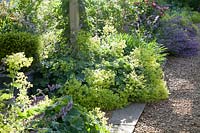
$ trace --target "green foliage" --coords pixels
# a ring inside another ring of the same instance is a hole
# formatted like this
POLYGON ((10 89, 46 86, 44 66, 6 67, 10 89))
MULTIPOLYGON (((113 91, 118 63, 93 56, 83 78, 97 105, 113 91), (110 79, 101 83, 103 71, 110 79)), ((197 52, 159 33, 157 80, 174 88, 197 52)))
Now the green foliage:
POLYGON ((96 88, 98 88, 103 87, 101 88, 109 89, 113 84, 114 86, 115 77, 115 73, 113 71, 109 70, 108 71, 99 69, 94 70, 87 69, 84 71, 85 77, 85 79, 89 86, 96 88))
MULTIPOLYGON (((2 99, 2 101, 10 99, 14 94, 14 88, 20 88, 21 90, 20 97, 19 95, 18 100, 23 100, 23 95, 21 95, 21 93, 24 94, 26 89, 32 87, 32 85, 28 82, 27 81, 27 77, 21 72, 17 72, 24 67, 29 67, 31 64, 33 60, 32 58, 26 58, 24 54, 25 53, 15 53, 17 54, 10 55, 3 59, 3 62, 8 66, 7 70, 9 73, 8 75, 12 80, 11 84, 10 82, 9 90, 6 90, 5 92, 8 92, 8 94, 6 93, 1 95, 2 99), (21 97, 22 99, 20 99, 21 97)), ((24 97, 24 102, 28 102, 27 97, 24 97)), ((2 91, 3 93, 5 91, 3 89, 2 91)))
POLYGON ((74 59, 72 58, 62 57, 64 58, 55 58, 51 59, 51 58, 47 60, 48 59, 43 60, 41 63, 42 67, 41 70, 40 70, 43 75, 43 76, 40 80, 39 76, 37 80, 36 79, 34 85, 42 87, 46 87, 48 83, 49 84, 54 84, 56 83, 63 84, 65 83, 68 78, 69 80, 70 75, 74 73, 76 69, 77 72, 78 74, 79 70, 77 70, 78 68, 82 66, 76 66, 76 63, 74 59))
POLYGON ((80 43, 80 51, 76 58, 69 59, 74 63, 67 62, 59 63, 60 65, 59 70, 65 71, 67 82, 58 91, 58 95, 71 95, 75 102, 91 110, 96 107, 100 107, 101 109, 108 110, 121 107, 128 104, 130 102, 139 102, 143 101, 147 102, 160 100, 168 98, 168 92, 164 81, 162 76, 163 74, 160 64, 163 62, 165 54, 161 54, 165 49, 159 46, 155 41, 148 43, 144 41, 139 37, 133 37, 129 35, 125 34, 120 34, 116 33, 116 30, 109 26, 104 26, 104 33, 100 36, 95 36, 93 37, 86 33, 82 31, 79 33, 78 40, 78 47, 80 43), (66 69, 60 69, 63 64, 65 64, 63 68, 68 68, 66 69), (74 67, 71 67, 72 63, 74 67))
POLYGON ((1 8, 0 15, 0 33, 3 33, 13 30, 19 26, 18 20, 16 16, 15 16, 13 12, 12 13, 10 7, 7 2, 3 1, 0 4, 0 10, 1 8))
POLYGON ((189 7, 195 10, 199 11, 200 1, 198 0, 166 0, 169 2, 175 4, 179 6, 182 6, 189 7))
POLYGON ((36 10, 34 10, 38 12, 34 15, 36 15, 34 19, 34 23, 37 28, 37 31, 42 33, 51 31, 52 32, 59 32, 59 27, 58 27, 63 20, 61 8, 62 4, 61 0, 52 0, 50 1, 44 1, 38 2, 38 6, 36 10))
POLYGON ((16 5, 8 8, 6 16, 2 16, 0 23, 1 32, 6 34, 0 34, 0 45, 2 49, 0 57, 5 57, 5 55, 23 51, 27 57, 32 57, 36 60, 40 60, 41 54, 43 57, 41 63, 42 67, 40 71, 44 76, 36 81, 39 87, 43 87, 46 89, 39 95, 44 99, 37 101, 38 96, 29 97, 26 93, 28 88, 32 87, 31 83, 27 81, 27 77, 21 72, 17 72, 24 66, 29 66, 32 59, 26 59, 24 55, 18 54, 6 57, 5 61, 8 65, 9 76, 13 79, 10 90, 0 92, 1 103, 0 107, 7 109, 0 116, 0 128, 6 132, 53 132, 80 133, 84 132, 99 133, 107 133, 105 116, 97 107, 104 110, 110 110, 122 107, 132 102, 150 102, 168 98, 168 91, 166 87, 161 66, 162 62, 165 58, 163 53, 164 49, 158 45, 155 41, 148 40, 148 44, 145 40, 153 36, 149 37, 157 26, 158 20, 163 13, 164 9, 158 9, 152 5, 152 1, 147 2, 134 0, 119 0, 115 1, 103 0, 90 0, 80 1, 81 18, 81 29, 77 36, 76 46, 71 46, 69 39, 69 19, 68 0, 35 1, 23 0, 13 0, 10 5, 16 5), (22 30, 42 35, 42 40, 37 36, 22 32, 12 32, 15 31, 24 31, 22 30), (54 99, 50 100, 43 94, 44 92, 51 93, 54 99), (16 14, 17 21, 13 21, 11 15, 16 14), (14 88, 18 90, 17 96, 13 96, 14 88), (68 95, 72 96, 74 103, 68 95), (16 50, 12 52, 11 48, 16 50), (11 121, 17 121, 12 124, 11 121), (40 44, 44 43, 44 47, 40 44), (54 87, 57 85, 62 87, 54 87), (14 56, 17 57, 15 61, 14 56), (89 113, 86 109, 90 110, 89 113))
POLYGON ((28 16, 29 14, 29 17, 33 17, 32 15, 36 13, 34 12, 38 10, 37 9, 40 4, 42 0, 35 1, 25 0, 10 0, 11 5, 13 6, 15 7, 13 7, 16 12, 20 12, 18 13, 25 15, 23 16, 28 16))
MULTIPOLYGON (((147 26, 149 28, 156 23, 155 14, 159 14, 158 10, 151 7, 151 3, 140 2, 139 4, 135 3, 137 1, 95 1, 91 0, 80 3, 82 26, 82 30, 78 33, 76 50, 72 48, 71 44, 62 43, 68 41, 69 26, 68 11, 68 1, 63 1, 59 0, 31 2, 18 0, 13 11, 19 12, 25 22, 29 22, 34 32, 42 34, 45 50, 42 51, 43 58, 42 62, 43 68, 42 67, 43 78, 36 81, 39 87, 46 87, 47 85, 60 84, 65 86, 58 90, 59 95, 72 95, 75 102, 76 102, 90 109, 97 107, 101 107, 103 109, 111 109, 121 107, 133 101, 145 101, 149 99, 144 96, 142 99, 138 98, 144 90, 145 92, 152 87, 147 87, 150 76, 146 76, 144 69, 147 69, 140 64, 141 59, 133 54, 135 49, 142 47, 149 44, 145 42, 143 36, 123 34, 118 34, 118 31, 125 32, 134 33, 139 30, 143 33, 142 29, 147 26), (148 26, 146 22, 151 22, 148 26), (152 16, 152 12, 156 13, 152 16), (23 6, 22 2, 26 3, 23 6)), ((24 49, 25 54, 29 57, 32 56, 35 58, 42 54, 31 54, 29 49, 27 53, 24 49)), ((160 52, 164 52, 162 50, 158 50, 156 56, 160 57, 160 52)), ((158 49, 159 48, 153 47, 150 50, 158 49)), ((146 95, 154 94, 148 92, 146 95)), ((157 59, 156 63, 160 63, 157 59)))
MULTIPOLYGON (((139 66, 141 67, 145 82, 146 85, 145 86, 142 90, 137 90, 137 100, 142 101, 147 101, 149 102, 158 100, 162 100, 167 98, 169 93, 166 87, 166 84, 164 80, 163 82, 163 72, 162 70, 159 62, 163 59, 162 55, 159 55, 156 50, 156 49, 151 46, 152 45, 156 45, 153 43, 151 44, 150 43, 147 47, 141 48, 139 48, 134 51, 135 56, 139 59, 139 66)), ((159 49, 157 49, 158 51, 162 51, 162 48, 156 47, 159 49)))
POLYGON ((9 2, 3 1, 1 1, 0 6, 1 11, 0 12, 0 32, 3 33, 16 31, 23 31, 35 33, 36 28, 34 24, 34 20, 36 17, 38 4, 42 1, 34 1, 36 2, 25 0, 10 0, 9 2))
MULTIPOLYGON (((41 49, 44 51, 41 51, 46 59, 48 56, 52 56, 52 55, 57 52, 54 51, 60 51, 57 53, 64 54, 62 53, 61 53, 61 49, 67 45, 63 45, 62 41, 66 41, 67 39, 66 33, 69 32, 68 20, 68 16, 62 16, 66 14, 63 13, 67 6, 66 4, 62 4, 62 0, 53 0, 49 1, 39 0, 35 1, 25 0, 10 0, 10 2, 8 3, 4 1, 4 3, 0 4, 0 33, 13 32, 28 32, 41 35, 42 38, 41 38, 44 45, 45 49, 41 49), (62 36, 66 36, 62 38, 61 39, 62 36), (61 7, 64 6, 63 8, 61 7)), ((62 50, 63 51, 67 52, 65 51, 67 50, 62 50)))
POLYGON ((192 11, 191 19, 193 23, 200 23, 200 13, 195 11, 193 13, 192 11))
POLYGON ((101 33, 106 25, 109 24, 113 25, 117 30, 117 31, 129 33, 134 33, 138 32, 145 35, 145 36, 142 37, 152 37, 151 35, 154 30, 158 27, 158 21, 160 17, 164 14, 164 11, 168 8, 163 8, 153 1, 131 0, 118 0, 114 1, 102 0, 97 1, 95 0, 87 0, 84 2, 85 10, 85 14, 81 15, 85 17, 83 25, 84 25, 83 28, 88 30, 89 29, 92 33, 97 34, 101 34, 101 33))
POLYGON ((58 101, 54 103, 45 110, 44 115, 43 117, 39 118, 39 122, 38 120, 32 123, 32 127, 33 126, 37 127, 33 130, 35 131, 44 132, 59 132, 74 133, 72 132, 81 133, 89 133, 87 132, 95 133, 99 133, 97 132, 104 133, 109 133, 109 132, 106 128, 106 123, 107 125, 106 119, 104 116, 105 114, 98 109, 94 109, 93 111, 87 112, 87 110, 86 109, 82 107, 77 105, 73 105, 73 103, 70 97, 66 96, 60 98, 55 101, 58 101))
MULTIPOLYGON (((4 59, 4 63, 8 66, 9 77, 13 80, 12 81, 8 87, 8 89, 2 90, 0 93, 1 101, 1 105, 0 112, 1 110, 0 127, 0 131, 5 133, 10 132, 20 132, 24 130, 25 130, 27 122, 28 122, 32 116, 37 114, 36 113, 32 113, 30 114, 30 105, 31 101, 27 95, 27 89, 32 87, 31 83, 27 81, 27 76, 25 76, 23 72, 18 72, 21 68, 30 66, 33 59, 31 58, 26 58, 24 54, 25 53, 18 53, 8 56, 4 59), (15 92, 16 88, 19 92, 16 97, 15 92)), ((40 106, 41 110, 43 108, 49 104, 46 103, 51 103, 47 100, 45 104, 44 103, 42 108, 42 106, 40 106)), ((31 112, 34 112, 33 109, 31 112)))
MULTIPOLYGON (((109 110, 115 108, 120 107, 120 103, 118 103, 119 99, 119 95, 115 94, 110 90, 106 88, 103 88, 105 87, 100 85, 102 84, 97 84, 93 86, 82 85, 82 83, 76 79, 74 78, 72 78, 72 79, 65 83, 64 87, 57 91, 61 94, 67 95, 71 95, 73 97, 74 101, 87 108, 91 110, 92 109, 95 107, 100 107, 98 108, 109 110)), ((90 82, 94 79, 92 77, 92 79, 90 82)), ((103 77, 99 77, 100 79, 103 77)), ((96 80, 98 80, 97 78, 96 80)))
POLYGON ((67 47, 65 43, 69 41, 69 34, 70 32, 69 27, 69 23, 68 0, 50 0, 46 1, 45 0, 41 1, 36 1, 34 2, 38 3, 37 9, 34 10, 36 14, 34 14, 31 22, 33 23, 36 31, 35 32, 42 35, 45 49, 43 49, 43 52, 44 58, 55 56, 65 55, 69 52, 67 47))
POLYGON ((192 23, 196 24, 194 23, 199 23, 199 19, 200 13, 196 11, 191 11, 190 9, 186 8, 178 8, 175 10, 176 9, 172 10, 169 10, 163 18, 162 20, 166 20, 166 21, 174 18, 175 17, 181 16, 182 18, 181 22, 183 23, 180 23, 184 25, 182 26, 187 26, 187 25, 192 23))
POLYGON ((3 62, 8 66, 7 71, 10 73, 9 76, 10 77, 14 79, 16 76, 17 78, 17 74, 20 69, 24 67, 29 67, 31 64, 33 60, 32 56, 31 58, 26 58, 24 54, 25 53, 15 53, 17 54, 10 55, 8 56, 7 54, 6 58, 3 59, 3 62))
POLYGON ((7 32, 9 33, 0 34, 0 45, 1 49, 0 50, 0 59, 6 56, 7 55, 14 53, 21 52, 25 52, 25 55, 28 57, 32 57, 36 60, 34 61, 39 61, 41 57, 41 52, 43 48, 41 41, 39 36, 30 34, 31 33, 19 32, 7 32))
POLYGON ((27 81, 27 77, 25 76, 23 72, 18 72, 21 68, 30 66, 33 58, 26 58, 24 53, 17 53, 12 55, 8 56, 4 59, 4 63, 7 64, 8 68, 9 75, 12 80, 8 89, 0 91, 0 112, 1 110, 0 119, 0 132, 10 133, 11 132, 28 132, 32 131, 41 132, 69 132, 67 133, 77 132, 77 133, 81 132, 88 133, 86 132, 99 133, 97 132, 108 133, 108 131, 106 126, 107 122, 105 121, 107 120, 104 116, 105 114, 98 109, 89 112, 84 108, 77 105, 73 105, 72 99, 68 95, 57 99, 51 100, 46 96, 42 96, 42 99, 38 100, 36 95, 31 101, 27 93, 27 89, 33 86, 31 83, 27 81), (14 88, 19 90, 17 96, 14 96, 14 88))

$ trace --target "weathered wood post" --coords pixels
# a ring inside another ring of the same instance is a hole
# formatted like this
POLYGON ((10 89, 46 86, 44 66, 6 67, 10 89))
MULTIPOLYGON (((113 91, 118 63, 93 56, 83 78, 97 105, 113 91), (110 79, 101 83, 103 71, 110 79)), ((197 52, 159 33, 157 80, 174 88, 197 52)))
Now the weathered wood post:
POLYGON ((69 0, 69 11, 70 27, 70 40, 72 44, 75 51, 76 51, 77 47, 76 45, 78 44, 76 44, 77 38, 76 40, 77 32, 78 32, 80 27, 79 24, 80 19, 79 14, 79 4, 78 0, 69 0))

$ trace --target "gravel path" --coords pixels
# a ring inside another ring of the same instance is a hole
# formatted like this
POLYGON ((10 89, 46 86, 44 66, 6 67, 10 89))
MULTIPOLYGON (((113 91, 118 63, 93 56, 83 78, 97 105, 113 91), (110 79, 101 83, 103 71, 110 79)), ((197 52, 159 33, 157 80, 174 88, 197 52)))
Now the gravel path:
POLYGON ((157 103, 149 104, 146 106, 144 111, 135 129, 135 133, 200 133, 200 53, 198 56, 187 58, 169 57, 165 69, 165 75, 168 86, 171 94, 170 95, 169 100, 164 101, 157 103))

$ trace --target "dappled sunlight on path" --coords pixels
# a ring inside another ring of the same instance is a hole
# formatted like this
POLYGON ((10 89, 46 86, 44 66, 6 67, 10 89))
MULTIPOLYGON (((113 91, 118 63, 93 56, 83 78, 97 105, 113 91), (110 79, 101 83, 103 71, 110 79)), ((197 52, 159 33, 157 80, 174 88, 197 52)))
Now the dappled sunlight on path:
POLYGON ((173 113, 174 113, 181 116, 188 115, 192 115, 192 109, 193 101, 192 100, 178 99, 179 100, 174 100, 172 101, 172 105, 173 113))
POLYGON ((165 79, 169 88, 170 94, 169 100, 164 101, 147 105, 142 116, 137 125, 135 131, 137 133, 146 133, 144 132, 153 133, 157 133, 155 132, 162 133, 200 133, 200 53, 198 56, 185 58, 177 57, 169 57, 167 63, 165 67, 165 79))

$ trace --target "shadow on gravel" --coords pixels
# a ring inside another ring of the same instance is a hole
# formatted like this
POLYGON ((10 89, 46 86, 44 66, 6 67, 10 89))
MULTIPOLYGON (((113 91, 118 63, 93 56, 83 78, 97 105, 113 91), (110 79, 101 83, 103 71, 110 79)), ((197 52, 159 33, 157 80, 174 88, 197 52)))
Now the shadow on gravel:
POLYGON ((143 114, 136 127, 135 132, 138 133, 143 133, 147 132, 148 133, 152 132, 152 133, 156 132, 163 133, 200 133, 200 56, 198 57, 182 58, 170 57, 166 66, 165 70, 166 80, 171 94, 169 100, 160 102, 158 103, 148 104, 145 109, 143 114))

